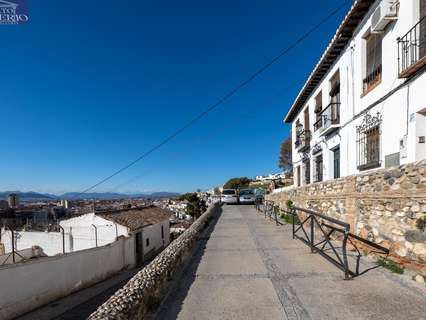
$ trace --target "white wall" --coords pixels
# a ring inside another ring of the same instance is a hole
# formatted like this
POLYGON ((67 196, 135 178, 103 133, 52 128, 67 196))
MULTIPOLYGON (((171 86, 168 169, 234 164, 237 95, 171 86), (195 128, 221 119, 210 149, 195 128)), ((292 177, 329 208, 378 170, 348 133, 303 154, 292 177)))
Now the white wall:
MULTIPOLYGON (((342 54, 312 94, 304 107, 295 118, 292 124, 292 137, 295 142, 295 126, 297 119, 304 125, 304 109, 309 107, 310 128, 312 135, 311 146, 318 145, 322 147, 323 161, 323 180, 333 179, 333 162, 331 150, 340 144, 340 170, 341 176, 356 174, 360 172, 357 168, 356 139, 356 126, 360 125, 363 119, 363 113, 373 104, 403 83, 406 79, 398 79, 398 51, 397 38, 407 33, 418 21, 418 0, 410 1, 400 1, 398 20, 390 25, 383 37, 382 50, 382 79, 381 84, 367 94, 363 95, 362 81, 364 77, 365 45, 363 37, 368 31, 371 25, 371 16, 380 1, 373 7, 355 32, 353 38, 347 46, 342 54), (337 135, 329 137, 320 136, 320 131, 314 132, 315 114, 315 97, 322 90, 323 108, 329 104, 330 79, 338 70, 340 75, 340 93, 341 97, 340 116, 341 128, 337 135)), ((426 157, 426 144, 418 144, 418 136, 425 134, 425 117, 418 112, 426 107, 426 73, 422 75, 369 110, 370 114, 374 115, 378 112, 382 113, 381 138, 381 168, 385 167, 385 156, 391 154, 399 152, 399 141, 408 133, 407 148, 407 157, 399 159, 401 164, 422 160, 426 157)), ((304 185, 302 159, 303 154, 298 153, 293 142, 293 162, 295 167, 301 165, 302 181, 304 185)), ((311 164, 311 183, 314 170, 313 155, 309 153, 311 164)))
MULTIPOLYGON (((15 250, 21 250, 28 249, 34 246, 39 246, 46 255, 50 256, 62 253, 63 251, 62 234, 58 232, 48 232, 26 231, 15 231, 15 250)), ((2 233, 1 240, 5 247, 5 252, 8 253, 12 251, 12 242, 11 231, 2 229, 2 233)), ((70 252, 69 239, 66 234, 65 239, 65 248, 66 252, 70 252)))
POLYGON ((135 266, 134 245, 134 239, 121 237, 115 242, 105 246, 54 257, 43 258, 7 266, 0 267, 0 284, 3 289, 0 292, 0 319, 10 319, 43 305, 51 301, 67 295, 74 291, 102 280, 129 266, 135 266), (3 288, 15 288, 15 290, 7 290, 3 288))
MULTIPOLYGON (((65 252, 67 253, 96 247, 96 229, 97 231, 97 246, 102 246, 114 242, 118 236, 129 236, 128 231, 126 227, 119 225, 90 213, 85 215, 61 221, 60 224, 64 229, 64 234, 65 252)), ((49 232, 27 231, 15 231, 15 246, 16 250, 21 250, 29 248, 36 245, 42 248, 43 252, 50 256, 63 253, 63 237, 62 232, 49 232)), ((2 230, 1 242, 4 243, 6 252, 11 252, 12 248, 11 237, 11 232, 7 230, 2 230)))
POLYGON ((118 236, 127 236, 129 235, 127 227, 120 225, 96 215, 94 213, 90 213, 81 216, 61 221, 60 224, 64 229, 69 239, 71 251, 76 251, 91 248, 96 246, 96 230, 97 232, 97 242, 99 246, 114 242, 118 236))
POLYGON ((152 250, 157 251, 161 249, 167 247, 170 242, 170 224, 168 220, 165 220, 161 222, 151 226, 143 227, 143 251, 145 255, 152 250), (163 227, 164 234, 164 238, 162 238, 161 227, 163 227), (149 239, 149 246, 147 246, 147 239, 149 239))

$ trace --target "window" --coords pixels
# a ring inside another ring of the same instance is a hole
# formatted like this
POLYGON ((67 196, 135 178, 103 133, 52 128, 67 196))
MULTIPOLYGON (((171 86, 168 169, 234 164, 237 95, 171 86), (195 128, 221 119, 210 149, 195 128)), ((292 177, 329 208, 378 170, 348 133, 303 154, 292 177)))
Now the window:
POLYGON ((329 92, 330 98, 330 102, 333 103, 340 103, 340 75, 338 70, 333 76, 330 81, 330 94, 329 92))
POLYGON ((161 226, 161 236, 163 240, 164 238, 164 226, 161 226))
POLYGON ((381 82, 382 76, 382 34, 377 34, 369 33, 365 38, 365 46, 366 50, 365 55, 365 77, 363 81, 363 94, 367 93, 376 87, 381 82))
POLYGON ((357 126, 357 166, 359 170, 363 170, 378 167, 380 166, 380 134, 381 136, 380 126, 382 119, 381 114, 378 112, 376 116, 371 116, 370 114, 366 114, 362 123, 360 126, 357 126))
POLYGON ((321 154, 317 156, 316 155, 314 162, 314 172, 313 176, 314 182, 321 182, 323 179, 323 155, 321 154))
POLYGON ((323 110, 322 114, 323 118, 323 124, 324 128, 328 128, 332 125, 339 124, 340 122, 340 74, 338 70, 333 76, 330 81, 330 90, 329 94, 330 98, 330 103, 327 108, 323 110))
POLYGON ((314 125, 314 131, 315 131, 322 127, 322 114, 321 116, 322 108, 322 92, 318 92, 320 93, 315 97, 315 109, 314 109, 316 117, 316 121, 314 125))
POLYGON ((146 238, 146 247, 149 247, 150 243, 150 239, 148 238, 146 238))
POLYGON ((304 164, 304 176, 305 184, 310 184, 310 160, 308 159, 303 162, 304 164))
POLYGON ((340 178, 340 147, 338 147, 332 150, 333 154, 333 173, 334 179, 340 178))

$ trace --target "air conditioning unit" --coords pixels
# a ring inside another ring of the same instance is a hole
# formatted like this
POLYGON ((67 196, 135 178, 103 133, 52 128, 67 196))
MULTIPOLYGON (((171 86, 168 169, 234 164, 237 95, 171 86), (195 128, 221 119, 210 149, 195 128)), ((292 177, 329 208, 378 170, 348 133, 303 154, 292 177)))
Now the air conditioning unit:
POLYGON ((382 0, 381 2, 374 12, 372 16, 371 23, 371 33, 383 33, 387 25, 392 21, 397 19, 398 15, 398 9, 399 1, 393 0, 382 0))

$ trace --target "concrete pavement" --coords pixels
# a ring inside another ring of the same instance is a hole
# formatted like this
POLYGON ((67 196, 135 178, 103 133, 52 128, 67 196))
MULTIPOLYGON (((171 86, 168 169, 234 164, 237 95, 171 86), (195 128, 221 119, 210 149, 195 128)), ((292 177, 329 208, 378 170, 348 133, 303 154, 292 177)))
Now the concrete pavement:
POLYGON ((184 271, 179 283, 163 303, 156 316, 157 319, 330 319, 360 320, 365 319, 393 319, 418 320, 426 318, 426 291, 424 286, 407 280, 403 277, 391 274, 387 270, 375 269, 353 280, 343 281, 343 273, 317 254, 311 254, 309 248, 297 240, 291 240, 291 226, 277 226, 255 211, 252 206, 225 206, 212 231, 202 242, 191 262, 184 271))

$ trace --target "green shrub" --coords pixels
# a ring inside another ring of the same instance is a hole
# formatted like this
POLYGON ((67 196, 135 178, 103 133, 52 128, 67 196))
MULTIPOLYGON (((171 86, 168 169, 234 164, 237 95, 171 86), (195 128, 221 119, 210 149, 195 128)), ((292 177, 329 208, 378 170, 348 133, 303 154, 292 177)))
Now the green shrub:
POLYGON ((404 269, 399 266, 394 262, 393 261, 381 258, 377 261, 377 263, 378 265, 387 269, 393 273, 399 274, 403 274, 404 273, 404 269))
POLYGON ((291 200, 287 200, 286 203, 287 208, 291 209, 294 205, 292 201, 291 200))
MULTIPOLYGON (((292 214, 290 214, 282 213, 280 217, 284 222, 288 224, 292 224, 293 223, 293 219, 292 214)), ((297 215, 293 218, 295 218, 295 224, 298 225, 300 224, 300 221, 297 215)))

